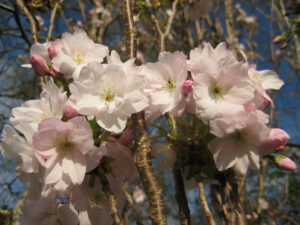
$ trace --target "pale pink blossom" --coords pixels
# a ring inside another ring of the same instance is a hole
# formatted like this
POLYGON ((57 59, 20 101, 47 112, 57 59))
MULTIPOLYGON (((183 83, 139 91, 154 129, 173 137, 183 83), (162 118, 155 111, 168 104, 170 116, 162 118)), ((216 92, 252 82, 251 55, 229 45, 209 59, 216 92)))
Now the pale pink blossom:
POLYGON ((22 215, 19 222, 23 225, 31 225, 35 224, 44 225, 55 225, 59 224, 66 225, 78 225, 79 223, 78 213, 70 203, 60 204, 56 199, 54 193, 46 197, 42 197, 38 200, 26 200, 22 208, 22 215))
POLYGON ((198 73, 202 73, 206 74, 208 69, 208 68, 212 68, 217 73, 225 66, 229 64, 237 62, 234 55, 233 51, 230 50, 226 48, 226 46, 225 42, 220 43, 215 49, 212 47, 210 43, 203 42, 203 48, 199 47, 199 48, 192 49, 190 52, 190 60, 187 60, 187 62, 189 69, 192 73, 193 77, 198 73))
MULTIPOLYGON (((38 157, 35 153, 32 146, 32 138, 35 131, 30 126, 25 123, 20 123, 18 127, 20 132, 24 135, 24 137, 20 136, 12 126, 8 125, 4 125, 2 133, 3 138, 2 138, 0 146, 0 150, 3 156, 11 158, 16 158, 17 173, 20 175, 26 175, 22 173, 30 174, 32 173, 36 174, 40 171, 40 167, 38 157)), ((20 178, 23 182, 27 178, 23 176, 25 179, 20 178)))
POLYGON ((187 77, 187 72, 186 57, 183 53, 179 52, 170 53, 168 52, 161 52, 158 59, 158 62, 154 63, 148 63, 145 65, 142 73, 145 74, 146 84, 144 91, 150 98, 150 102, 149 109, 145 109, 154 114, 156 110, 161 115, 167 113, 167 112, 174 116, 179 116, 183 113, 185 104, 184 103, 184 95, 182 92, 183 85, 187 77))
POLYGON ((139 74, 139 69, 134 66, 132 60, 131 60, 124 63, 116 62, 103 66, 100 64, 90 64, 80 73, 80 78, 70 85, 71 94, 70 98, 74 103, 73 107, 81 114, 86 115, 90 118, 96 117, 97 123, 106 130, 116 133, 120 133, 125 129, 128 117, 144 109, 148 106, 148 100, 142 91, 144 83, 143 76, 139 74))
POLYGON ((279 90, 282 86, 284 83, 279 77, 277 73, 273 71, 269 70, 265 70, 259 71, 256 70, 256 65, 251 65, 248 71, 248 75, 252 82, 255 89, 255 95, 252 101, 256 104, 256 108, 261 108, 265 107, 267 102, 270 102, 272 107, 274 107, 273 101, 267 93, 266 91, 269 90, 279 90))
POLYGON ((256 113, 239 112, 241 113, 236 114, 231 117, 226 117, 218 118, 210 122, 210 132, 216 136, 214 140, 210 142, 208 146, 213 155, 217 169, 222 171, 232 167, 237 172, 241 174, 245 174, 248 168, 253 169, 259 169, 259 155, 258 153, 259 147, 268 136, 269 134, 269 128, 265 124, 261 122, 256 113))
POLYGON ((275 162, 278 167, 282 170, 293 171, 297 169, 297 165, 289 158, 285 156, 281 155, 276 155, 275 158, 275 162))
POLYGON ((64 92, 62 88, 58 88, 54 82, 52 78, 43 86, 43 90, 40 95, 40 99, 25 101, 20 107, 12 108, 12 116, 10 119, 10 123, 19 130, 19 124, 24 122, 31 126, 34 131, 37 131, 38 124, 43 120, 47 118, 53 117, 58 118, 62 118, 64 110, 66 106, 67 98, 66 92, 64 92))
POLYGON ((56 118, 50 118, 43 121, 39 124, 37 133, 33 137, 33 144, 35 151, 45 159, 46 159, 45 168, 46 168, 45 175, 45 184, 53 184, 55 189, 63 189, 73 184, 81 184, 87 171, 87 165, 92 164, 97 165, 94 161, 99 162, 99 158, 92 158, 87 155, 95 148, 91 129, 88 122, 86 121, 84 117, 75 117, 67 122, 64 122, 56 118))
POLYGON ((56 48, 57 54, 52 58, 53 68, 62 74, 67 78, 78 79, 81 69, 89 63, 96 62, 102 62, 104 57, 108 54, 108 48, 103 45, 94 43, 87 35, 85 31, 78 29, 72 34, 68 33, 64 33, 61 40, 62 42, 62 47, 58 52, 56 48))
POLYGON ((248 102, 253 98, 254 89, 250 81, 247 77, 247 67, 241 63, 231 63, 227 65, 223 65, 221 68, 217 67, 212 67, 204 62, 203 62, 202 72, 192 76, 194 80, 193 87, 193 98, 196 104, 196 114, 201 119, 207 120, 217 118, 226 115, 230 116, 240 111, 244 111, 244 104, 248 102))

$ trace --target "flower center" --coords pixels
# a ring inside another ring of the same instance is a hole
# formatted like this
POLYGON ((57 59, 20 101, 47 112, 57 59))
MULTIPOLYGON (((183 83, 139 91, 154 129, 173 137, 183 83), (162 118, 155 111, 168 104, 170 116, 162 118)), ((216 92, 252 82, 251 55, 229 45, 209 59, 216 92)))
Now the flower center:
POLYGON ((101 98, 106 102, 112 102, 114 99, 115 94, 114 94, 113 90, 109 89, 106 89, 103 94, 100 94, 101 98))
POLYGON ((176 82, 170 78, 167 80, 167 90, 171 92, 172 91, 176 88, 176 82))
POLYGON ((216 100, 221 100, 223 96, 223 93, 221 87, 217 86, 219 85, 215 85, 211 87, 209 91, 210 94, 212 98, 214 98, 216 100))
POLYGON ((84 63, 84 60, 82 56, 78 53, 73 57, 74 61, 78 64, 76 65, 80 65, 84 63))
POLYGON ((74 143, 73 143, 66 139, 68 138, 64 138, 62 139, 58 139, 57 142, 57 146, 56 146, 59 151, 60 156, 61 155, 65 155, 71 152, 75 149, 75 147, 74 143))

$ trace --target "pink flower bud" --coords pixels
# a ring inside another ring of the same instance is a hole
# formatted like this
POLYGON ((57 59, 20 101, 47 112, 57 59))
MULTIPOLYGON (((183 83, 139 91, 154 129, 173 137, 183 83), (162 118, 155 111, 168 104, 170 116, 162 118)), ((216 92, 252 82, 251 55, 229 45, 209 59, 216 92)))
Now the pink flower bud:
POLYGON ((31 57, 30 55, 30 60, 33 70, 40 75, 44 75, 49 72, 49 68, 44 58, 38 55, 32 55, 31 57))
POLYGON ((281 155, 277 155, 276 157, 275 155, 275 162, 278 167, 282 170, 293 171, 297 168, 297 165, 289 158, 285 156, 281 155))
POLYGON ((277 128, 272 128, 269 135, 268 142, 268 143, 272 145, 275 151, 278 151, 283 150, 287 142, 290 138, 290 137, 284 130, 277 128))
POLYGON ((186 95, 193 90, 192 85, 194 81, 192 79, 190 80, 186 80, 183 85, 183 94, 186 95))
POLYGON ((64 111, 64 113, 67 117, 72 118, 77 116, 80 114, 71 106, 67 106, 64 111))
POLYGON ((49 73, 55 77, 60 77, 60 73, 55 70, 56 69, 51 68, 49 71, 49 73))
POLYGON ((48 49, 48 53, 50 57, 50 58, 54 58, 57 54, 56 50, 54 45, 53 45, 49 47, 48 49))
POLYGON ((132 128, 130 127, 126 129, 123 133, 120 139, 119 138, 119 142, 123 145, 127 146, 128 145, 133 141, 134 137, 132 132, 132 128))
POLYGON ((274 44, 277 44, 281 42, 286 40, 287 36, 288 35, 285 34, 277 36, 273 39, 272 43, 274 44))
POLYGON ((270 102, 267 98, 263 98, 263 103, 261 107, 263 109, 267 107, 270 103, 270 102))

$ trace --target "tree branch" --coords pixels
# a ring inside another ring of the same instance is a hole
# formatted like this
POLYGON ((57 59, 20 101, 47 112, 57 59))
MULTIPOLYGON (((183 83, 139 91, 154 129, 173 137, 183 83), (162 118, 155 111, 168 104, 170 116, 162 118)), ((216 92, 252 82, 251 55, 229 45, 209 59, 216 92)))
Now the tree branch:
MULTIPOLYGON (((143 111, 132 115, 133 128, 133 132, 135 140, 136 152, 136 162, 139 173, 148 198, 150 206, 150 216, 153 225, 166 225, 167 223, 165 212, 165 206, 162 195, 162 190, 158 183, 156 178, 154 174, 151 159, 151 146, 148 138, 144 115, 143 111)), ((123 10, 125 20, 126 24, 126 51, 128 59, 136 57, 136 30, 134 26, 133 20, 132 9, 132 0, 122 0, 123 10)))
POLYGON ((37 35, 37 30, 35 21, 32 15, 28 9, 25 5, 23 1, 24 0, 16 0, 16 3, 23 12, 28 20, 30 24, 32 37, 33 37, 34 43, 37 43, 38 42, 37 35))
POLYGON ((212 214, 209 208, 208 204, 206 200, 204 189, 204 186, 202 181, 199 181, 198 184, 199 193, 199 197, 201 201, 203 207, 208 221, 210 225, 216 225, 213 218, 212 214))
POLYGON ((176 168, 173 168, 173 173, 175 184, 176 192, 175 196, 179 209, 179 215, 181 223, 181 225, 189 225, 191 224, 190 215, 190 211, 188 206, 188 202, 186 198, 184 184, 184 180, 180 169, 176 168))

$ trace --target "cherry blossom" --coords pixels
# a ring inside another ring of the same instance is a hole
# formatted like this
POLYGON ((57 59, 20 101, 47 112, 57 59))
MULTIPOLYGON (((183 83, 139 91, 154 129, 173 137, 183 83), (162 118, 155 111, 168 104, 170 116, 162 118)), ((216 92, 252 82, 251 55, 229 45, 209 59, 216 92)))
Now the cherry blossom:
POLYGON ((26 101, 19 107, 12 109, 12 116, 10 119, 10 123, 19 130, 19 123, 26 123, 31 126, 34 131, 36 131, 39 123, 43 120, 47 118, 53 117, 60 118, 63 116, 64 108, 66 107, 67 97, 66 93, 62 89, 57 87, 52 78, 43 86, 43 90, 40 96, 41 98, 39 99, 26 101))
POLYGON ((67 33, 63 33, 61 41, 61 45, 59 48, 51 49, 51 52, 55 52, 57 54, 52 54, 53 58, 52 57, 53 68, 57 71, 61 73, 67 78, 78 79, 81 69, 89 63, 96 62, 101 62, 108 52, 108 48, 103 45, 94 43, 87 35, 84 30, 78 29, 73 34, 67 33))
POLYGON ((269 128, 261 122, 255 113, 241 112, 231 117, 218 118, 210 122, 210 132, 216 136, 214 140, 210 142, 208 146, 213 155, 217 169, 222 171, 232 167, 237 172, 241 174, 245 174, 248 168, 253 169, 259 169, 259 156, 258 151, 260 146, 269 135, 269 128))
POLYGON ((81 184, 86 173, 88 164, 94 164, 99 162, 99 158, 90 158, 85 156, 94 148, 94 143, 90 126, 84 117, 75 117, 67 122, 64 122, 56 118, 50 118, 43 121, 39 124, 38 131, 33 137, 33 144, 35 151, 45 159, 46 159, 45 168, 46 168, 45 175, 45 184, 53 184, 55 189, 64 189, 73 184, 81 184))
POLYGON ((70 85, 70 89, 72 94, 70 97, 74 103, 74 107, 78 112, 91 118, 95 116, 98 124, 103 128, 114 133, 119 133, 123 131, 126 125, 127 119, 131 114, 136 113, 144 109, 148 106, 148 101, 146 97, 142 92, 144 81, 143 76, 139 75, 137 69, 131 64, 125 71, 123 65, 109 64, 105 67, 100 64, 90 64, 80 73, 80 78, 70 85))
POLYGON ((179 52, 172 53, 166 52, 161 52, 158 59, 158 62, 154 63, 147 63, 143 70, 143 74, 145 74, 146 84, 144 91, 150 98, 150 102, 149 109, 145 110, 155 114, 154 110, 155 111, 159 111, 160 115, 168 112, 172 115, 176 116, 180 116, 183 112, 184 108, 184 96, 182 90, 184 83, 187 77, 187 70, 186 57, 183 53, 179 52))

